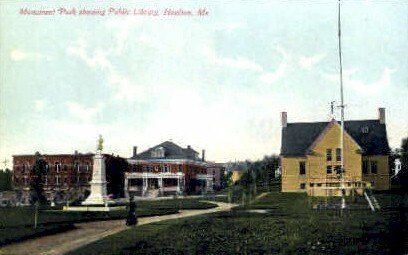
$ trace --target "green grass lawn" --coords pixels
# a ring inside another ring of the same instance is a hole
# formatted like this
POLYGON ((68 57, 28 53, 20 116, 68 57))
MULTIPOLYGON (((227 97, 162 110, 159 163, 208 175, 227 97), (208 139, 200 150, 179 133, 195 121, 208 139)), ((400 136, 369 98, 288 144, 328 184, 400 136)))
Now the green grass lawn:
POLYGON ((408 233, 407 221, 408 213, 408 196, 395 194, 378 194, 377 198, 383 206, 383 211, 373 213, 367 209, 339 211, 335 210, 312 210, 310 204, 313 200, 301 194, 293 194, 273 192, 255 202, 237 208, 230 212, 225 212, 182 219, 165 221, 133 228, 95 242, 70 254, 405 254, 408 247, 404 247, 404 238, 408 233), (265 209, 267 213, 252 213, 247 210, 265 209))
MULTIPOLYGON (((119 211, 101 212, 81 212, 54 210, 48 210, 51 208, 44 208, 40 209, 38 219, 38 229, 34 229, 34 207, 12 207, 8 208, 0 208, 0 245, 6 244, 15 241, 19 241, 31 237, 39 235, 72 229, 74 223, 79 222, 101 220, 120 219, 127 217, 127 211, 123 210, 119 211)), ((203 202, 198 199, 168 199, 170 200, 144 201, 137 202, 137 213, 139 217, 170 214, 176 213, 181 209, 203 209, 217 207, 214 204, 203 202)))

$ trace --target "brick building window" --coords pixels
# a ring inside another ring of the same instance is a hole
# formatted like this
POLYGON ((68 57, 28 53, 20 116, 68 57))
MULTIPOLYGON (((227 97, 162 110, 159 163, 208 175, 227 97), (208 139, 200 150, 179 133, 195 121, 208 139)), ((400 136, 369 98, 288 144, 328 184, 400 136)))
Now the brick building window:
POLYGON ((332 161, 332 149, 326 149, 326 161, 332 161))
POLYGON ((88 172, 90 171, 90 165, 88 161, 86 164, 85 162, 85 171, 88 172))
POLYGON ((368 161, 366 160, 365 159, 362 163, 362 173, 364 174, 368 174, 368 161))
POLYGON ((74 169, 78 174, 80 171, 80 166, 78 162, 77 161, 74 165, 74 169))
POLYGON ((56 173, 59 173, 61 169, 61 164, 59 162, 55 162, 54 165, 54 169, 56 173))
POLYGON ((332 174, 332 166, 327 166, 326 169, 326 173, 328 174, 332 174))
POLYGON ((166 165, 164 165, 164 171, 165 173, 169 173, 170 171, 170 166, 166 165))
POLYGON ((305 162, 301 161, 303 162, 299 162, 299 174, 301 175, 305 175, 306 173, 306 167, 305 162))
POLYGON ((341 152, 341 148, 336 148, 336 161, 341 161, 341 156, 342 158, 341 152))
POLYGON ((377 161, 371 161, 371 173, 373 174, 377 174, 378 170, 378 168, 377 161))
POLYGON ((24 163, 26 164, 23 164, 23 173, 28 173, 29 171, 29 167, 28 163, 24 163))

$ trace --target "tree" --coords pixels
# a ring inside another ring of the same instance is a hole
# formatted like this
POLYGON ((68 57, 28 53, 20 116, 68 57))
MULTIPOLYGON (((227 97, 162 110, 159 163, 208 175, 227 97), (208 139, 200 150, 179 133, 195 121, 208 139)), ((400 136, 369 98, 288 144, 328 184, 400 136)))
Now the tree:
POLYGON ((108 183, 107 190, 108 194, 113 194, 115 198, 124 196, 124 174, 128 168, 128 164, 126 160, 119 157, 109 156, 111 157, 106 157, 106 162, 105 160, 106 168, 106 178, 108 183))
POLYGON ((393 150, 391 150, 389 157, 389 166, 390 174, 391 176, 395 175, 395 161, 396 159, 400 159, 400 150, 401 149, 397 148, 393 150))
POLYGON ((1 171, 0 169, 0 191, 3 191, 12 190, 12 171, 11 173, 10 169, 5 169, 5 171, 1 171))
POLYGON ((30 186, 32 191, 31 194, 31 199, 32 203, 37 203, 35 202, 44 203, 46 202, 46 197, 44 196, 43 183, 43 177, 45 173, 46 175, 46 164, 47 164, 45 160, 41 158, 41 154, 37 151, 35 154, 35 163, 32 170, 33 177, 30 182, 30 186))
POLYGON ((401 184, 403 189, 408 190, 408 137, 407 137, 403 139, 402 140, 401 148, 400 152, 401 168, 401 170, 399 174, 398 173, 398 177, 400 184, 401 184))
POLYGON ((400 155, 401 153, 401 183, 404 188, 404 189, 408 189, 408 137, 402 139, 401 148, 400 155))

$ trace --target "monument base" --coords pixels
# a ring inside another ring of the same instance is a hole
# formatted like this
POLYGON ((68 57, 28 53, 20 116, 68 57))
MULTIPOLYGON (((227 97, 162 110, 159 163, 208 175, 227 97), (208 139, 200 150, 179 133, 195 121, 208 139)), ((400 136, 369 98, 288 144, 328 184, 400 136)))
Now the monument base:
POLYGON ((99 212, 101 211, 106 212, 113 211, 126 210, 126 206, 122 205, 116 206, 87 206, 83 205, 85 206, 63 206, 63 210, 66 211, 80 211, 95 212, 99 212))
POLYGON ((100 196, 96 196, 94 197, 89 197, 84 201, 80 204, 85 205, 99 205, 103 206, 108 203, 108 198, 106 197, 100 196))

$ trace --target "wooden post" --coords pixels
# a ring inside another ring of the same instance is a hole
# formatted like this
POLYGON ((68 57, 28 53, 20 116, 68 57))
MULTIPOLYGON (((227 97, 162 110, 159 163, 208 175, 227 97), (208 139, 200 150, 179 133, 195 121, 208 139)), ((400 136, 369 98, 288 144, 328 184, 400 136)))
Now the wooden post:
POLYGON ((38 210, 39 204, 38 200, 35 204, 35 208, 34 219, 34 229, 38 228, 37 227, 38 221, 38 210))

